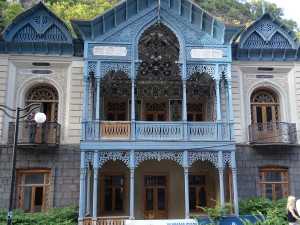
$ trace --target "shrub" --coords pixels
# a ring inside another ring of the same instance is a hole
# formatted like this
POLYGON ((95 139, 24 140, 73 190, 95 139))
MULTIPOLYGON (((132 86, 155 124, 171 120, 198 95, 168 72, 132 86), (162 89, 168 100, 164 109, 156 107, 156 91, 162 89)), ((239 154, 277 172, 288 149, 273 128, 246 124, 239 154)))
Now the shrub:
MULTIPOLYGON (((286 217, 286 199, 282 199, 275 202, 273 202, 267 199, 261 198, 253 198, 245 200, 244 200, 240 202, 239 207, 240 205, 240 213, 243 215, 250 214, 259 215, 265 219, 264 221, 260 220, 256 223, 254 224, 258 225, 285 225, 287 224, 286 217)), ((251 225, 254 223, 252 223, 248 221, 244 221, 244 225, 251 225)))
MULTIPOLYGON (((14 211, 13 218, 13 224, 16 225, 76 225, 77 223, 77 211, 76 207, 68 207, 64 208, 56 208, 52 209, 45 213, 25 213, 19 210, 14 211)), ((7 212, 6 211, 2 211, 1 213, 0 211, 0 225, 6 225, 7 212)))

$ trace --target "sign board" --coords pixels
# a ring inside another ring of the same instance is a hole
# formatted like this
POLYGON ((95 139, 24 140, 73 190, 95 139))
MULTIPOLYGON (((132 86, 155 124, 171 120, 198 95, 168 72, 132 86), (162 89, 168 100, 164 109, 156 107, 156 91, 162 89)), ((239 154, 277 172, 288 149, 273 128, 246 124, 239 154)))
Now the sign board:
MULTIPOLYGON (((241 225, 245 224, 242 222, 246 221, 249 221, 253 223, 257 222, 258 220, 262 220, 264 219, 260 217, 262 216, 257 216, 245 215, 247 216, 234 217, 236 216, 223 217, 220 221, 220 225, 241 225)), ((212 224, 210 220, 208 219, 199 219, 198 222, 199 225, 208 225, 212 224)))
POLYGON ((200 49, 194 48, 196 49, 191 49, 190 56, 191 54, 191 58, 198 59, 219 59, 223 58, 223 51, 219 49, 200 49))
POLYGON ((95 46, 93 49, 93 55, 98 56, 119 56, 123 57, 127 56, 127 49, 126 47, 118 46, 95 46))
POLYGON ((191 219, 173 219, 175 220, 169 219, 171 220, 127 220, 125 221, 125 225, 198 225, 198 224, 197 220, 191 219))

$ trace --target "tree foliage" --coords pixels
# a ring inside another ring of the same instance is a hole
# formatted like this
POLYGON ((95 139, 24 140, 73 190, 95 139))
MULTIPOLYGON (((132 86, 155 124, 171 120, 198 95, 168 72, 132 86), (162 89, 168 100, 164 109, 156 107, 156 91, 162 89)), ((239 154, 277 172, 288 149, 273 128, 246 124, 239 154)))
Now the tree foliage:
MULTIPOLYGON (((223 21, 228 24, 242 25, 246 25, 250 23, 260 17, 263 13, 262 5, 262 0, 251 0, 247 1, 229 0, 194 0, 194 2, 198 3, 200 6, 213 15, 217 17, 223 21)), ((288 27, 296 32, 300 31, 299 30, 298 26, 296 21, 284 19, 283 16, 284 16, 283 9, 278 7, 276 4, 265 1, 265 11, 270 13, 276 18, 282 21, 288 27)))

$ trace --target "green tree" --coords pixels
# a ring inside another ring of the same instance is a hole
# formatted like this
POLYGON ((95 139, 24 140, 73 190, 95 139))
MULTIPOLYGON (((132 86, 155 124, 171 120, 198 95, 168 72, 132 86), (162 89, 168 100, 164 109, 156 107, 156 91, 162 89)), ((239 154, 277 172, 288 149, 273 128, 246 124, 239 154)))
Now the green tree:
MULTIPOLYGON (((223 21, 228 24, 243 25, 248 24, 260 17, 263 13, 262 4, 262 0, 257 0, 243 1, 243 2, 236 0, 194 0, 194 2, 198 3, 201 7, 213 15, 219 18, 223 21)), ((279 8, 276 4, 265 1, 265 11, 270 13, 276 18, 280 20, 287 26, 291 29, 297 32, 299 29, 296 21, 283 19, 283 15, 284 17, 283 9, 279 8)))
POLYGON ((17 3, 7 3, 6 1, 0 0, 0 9, 2 9, 0 12, 0 31, 6 26, 19 14, 23 11, 24 11, 24 9, 21 4, 17 3))

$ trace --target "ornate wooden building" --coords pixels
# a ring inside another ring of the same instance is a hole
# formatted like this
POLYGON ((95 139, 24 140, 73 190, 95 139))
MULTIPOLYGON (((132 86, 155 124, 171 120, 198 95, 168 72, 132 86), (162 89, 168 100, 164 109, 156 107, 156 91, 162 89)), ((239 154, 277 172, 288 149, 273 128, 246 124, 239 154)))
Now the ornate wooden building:
MULTIPOLYGON (((125 219, 162 219, 185 218, 204 213, 200 207, 213 207, 217 204, 224 206, 226 202, 232 203, 232 213, 238 214, 238 198, 261 196, 276 199, 300 192, 300 180, 295 175, 300 167, 296 127, 300 117, 300 81, 299 46, 292 32, 267 13, 246 28, 228 27, 189 0, 126 0, 90 21, 73 20, 72 25, 77 37, 69 31, 66 25, 41 2, 20 15, 3 32, 0 41, 0 103, 11 107, 28 105, 33 102, 41 102, 48 121, 40 127, 28 118, 21 122, 17 166, 17 184, 15 192, 15 206, 29 212, 44 211, 53 206, 58 207, 74 203, 79 205, 79 224, 105 224, 112 220, 121 225, 125 219)), ((4 114, 0 114, 1 147, 0 152, 0 190, 4 191, 0 198, 0 207, 7 206, 10 159, 10 135, 13 131, 13 123, 4 114)))

